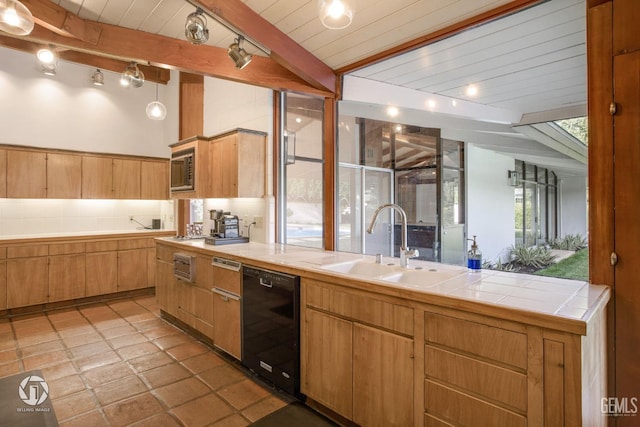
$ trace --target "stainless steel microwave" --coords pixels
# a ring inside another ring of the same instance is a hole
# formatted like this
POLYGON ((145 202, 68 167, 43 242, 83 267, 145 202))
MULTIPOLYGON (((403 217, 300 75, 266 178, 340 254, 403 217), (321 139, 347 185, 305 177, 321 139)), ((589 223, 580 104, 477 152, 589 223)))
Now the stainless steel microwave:
POLYGON ((192 148, 172 153, 170 173, 171 181, 171 191, 191 191, 195 189, 194 185, 195 173, 195 150, 192 148))

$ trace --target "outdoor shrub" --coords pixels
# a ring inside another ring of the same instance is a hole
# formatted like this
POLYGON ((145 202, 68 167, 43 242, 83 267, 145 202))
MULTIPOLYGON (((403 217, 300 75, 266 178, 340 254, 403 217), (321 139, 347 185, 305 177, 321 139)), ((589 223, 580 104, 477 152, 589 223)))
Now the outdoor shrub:
POLYGON ((509 252, 510 250, 511 263, 527 267, 539 269, 547 266, 555 262, 556 256, 551 253, 550 249, 542 246, 535 246, 527 247, 520 245, 510 247, 509 252))
POLYGON ((549 242, 550 248, 555 249, 577 251, 586 247, 587 247, 587 242, 586 238, 579 234, 574 235, 569 234, 559 239, 554 239, 549 242))

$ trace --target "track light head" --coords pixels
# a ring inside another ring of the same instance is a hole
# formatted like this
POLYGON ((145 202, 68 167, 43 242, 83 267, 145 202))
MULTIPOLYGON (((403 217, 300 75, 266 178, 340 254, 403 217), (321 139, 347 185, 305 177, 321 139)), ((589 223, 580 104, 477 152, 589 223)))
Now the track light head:
POLYGON ((98 69, 96 69, 92 75, 91 79, 94 85, 98 86, 102 86, 104 83, 104 74, 98 69))
POLYGON ((242 69, 250 63, 252 59, 252 55, 246 52, 246 50, 240 46, 241 42, 244 40, 244 37, 238 34, 238 38, 229 46, 228 51, 228 55, 234 63, 237 69, 242 69))
POLYGON ((140 71, 136 64, 133 60, 126 68, 121 75, 120 84, 124 87, 130 87, 137 88, 141 87, 144 83, 144 75, 141 70, 140 71))
POLYGON ((197 8, 196 11, 188 15, 185 25, 185 37, 193 44, 202 44, 209 40, 209 30, 207 27, 207 21, 202 9, 197 8))

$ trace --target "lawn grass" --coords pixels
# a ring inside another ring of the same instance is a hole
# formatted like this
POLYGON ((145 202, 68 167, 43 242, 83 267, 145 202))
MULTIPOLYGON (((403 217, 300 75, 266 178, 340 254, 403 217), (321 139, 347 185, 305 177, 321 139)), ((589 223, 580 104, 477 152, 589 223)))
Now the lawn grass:
POLYGON ((545 269, 535 272, 536 275, 540 275, 554 277, 579 280, 588 281, 588 247, 577 252, 573 255, 545 269))

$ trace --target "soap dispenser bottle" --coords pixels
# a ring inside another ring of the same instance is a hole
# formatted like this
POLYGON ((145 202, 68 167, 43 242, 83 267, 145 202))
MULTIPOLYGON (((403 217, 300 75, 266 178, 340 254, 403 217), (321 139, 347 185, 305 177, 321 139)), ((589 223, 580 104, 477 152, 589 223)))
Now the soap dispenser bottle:
POLYGON ((477 245, 476 241, 476 237, 474 234, 473 239, 466 239, 472 242, 471 248, 467 254, 467 264, 469 272, 480 272, 482 263, 482 254, 477 245))

